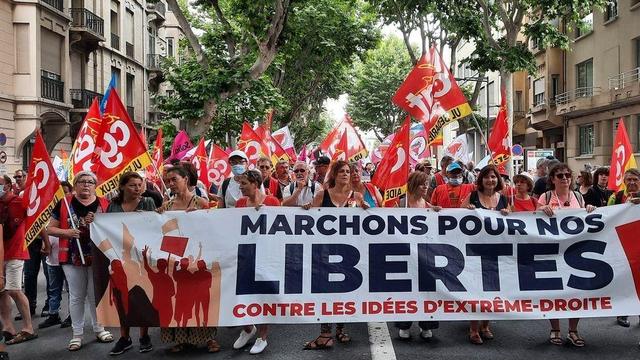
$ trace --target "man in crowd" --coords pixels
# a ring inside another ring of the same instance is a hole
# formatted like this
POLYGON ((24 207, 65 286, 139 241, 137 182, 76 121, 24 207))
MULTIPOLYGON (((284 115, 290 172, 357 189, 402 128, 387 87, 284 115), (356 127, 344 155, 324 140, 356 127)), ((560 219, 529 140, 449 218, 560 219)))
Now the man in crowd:
POLYGON ((463 184, 463 170, 459 163, 455 162, 451 162, 446 169, 447 179, 446 183, 439 185, 434 191, 431 198, 431 203, 435 210, 439 210, 441 208, 458 208, 461 206, 462 202, 474 189, 474 184, 463 184))
MULTIPOLYGON (((430 198, 437 186, 445 184, 447 180, 447 167, 455 160, 450 156, 445 155, 441 158, 440 163, 440 171, 436 173, 432 176, 427 194, 427 198, 430 198)), ((460 168, 461 173, 463 168, 460 168)))
POLYGON ((26 182, 26 172, 20 169, 15 171, 14 176, 15 181, 15 185, 13 185, 12 189, 15 195, 19 195, 24 189, 26 182))
POLYGON ((282 206, 310 206, 311 203, 315 194, 322 186, 318 183, 310 179, 308 166, 305 162, 299 161, 294 164, 294 171, 293 169, 295 183, 294 181, 283 189, 283 197, 282 206))
POLYGON ((22 199, 13 193, 11 178, 5 175, 0 178, 0 216, 2 220, 4 256, 4 268, 5 282, 4 291, 0 292, 0 318, 2 322, 2 333, 9 336, 5 336, 6 343, 10 345, 19 343, 33 339, 37 337, 34 331, 31 317, 35 309, 29 309, 29 302, 22 289, 24 261, 29 259, 29 253, 24 246, 24 238, 19 236, 14 237, 15 232, 26 216, 26 210, 22 204, 22 199), (23 319, 21 331, 16 333, 15 327, 11 318, 11 300, 13 300, 23 319))
POLYGON ((263 184, 265 190, 265 194, 274 196, 279 198, 280 200, 282 197, 282 193, 278 185, 278 181, 272 177, 272 164, 271 160, 267 157, 262 156, 258 161, 257 164, 263 178, 264 179, 263 184))
POLYGON ((548 182, 548 178, 547 174, 552 167, 560 162, 553 156, 549 156, 543 159, 539 159, 536 164, 536 168, 538 179, 535 181, 534 186, 532 193, 534 198, 538 198, 547 191, 548 182))
POLYGON ((237 181, 237 177, 243 174, 247 169, 248 157, 242 150, 235 150, 229 154, 229 165, 231 166, 232 176, 224 180, 219 190, 218 195, 219 200, 218 203, 218 208, 234 208, 236 202, 242 195, 239 182, 237 181))
POLYGON ((278 192, 272 195, 276 196, 281 202, 283 197, 282 194, 284 188, 290 185, 291 179, 289 172, 289 162, 286 160, 279 160, 276 165, 275 169, 275 173, 274 180, 277 180, 278 186, 278 192))
POLYGON ((368 162, 363 170, 361 178, 362 178, 362 182, 370 182, 375 172, 375 167, 373 163, 369 162, 368 162))
POLYGON ((331 161, 328 157, 323 155, 317 158, 313 163, 315 172, 315 176, 314 180, 321 184, 324 184, 327 172, 331 161))

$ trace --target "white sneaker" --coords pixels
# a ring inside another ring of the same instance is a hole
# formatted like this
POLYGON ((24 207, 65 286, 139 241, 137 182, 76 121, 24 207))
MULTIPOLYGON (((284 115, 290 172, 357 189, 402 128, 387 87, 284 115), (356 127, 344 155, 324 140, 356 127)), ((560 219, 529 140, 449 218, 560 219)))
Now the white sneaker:
POLYGON ((256 334, 257 330, 255 326, 252 326, 252 329, 250 333, 248 333, 243 329, 240 334, 237 340, 234 342, 233 347, 235 349, 240 349, 244 347, 252 337, 256 334))
POLYGON ((268 345, 266 340, 262 340, 264 339, 258 337, 250 350, 250 354, 259 354, 264 351, 264 350, 267 346, 268 345))
POLYGON ((431 339, 433 336, 433 334, 431 330, 429 329, 425 330, 422 330, 420 334, 420 337, 425 340, 431 339))
POLYGON ((409 329, 403 330, 405 329, 399 329, 398 335, 400 339, 409 339, 411 336, 410 330, 409 329))

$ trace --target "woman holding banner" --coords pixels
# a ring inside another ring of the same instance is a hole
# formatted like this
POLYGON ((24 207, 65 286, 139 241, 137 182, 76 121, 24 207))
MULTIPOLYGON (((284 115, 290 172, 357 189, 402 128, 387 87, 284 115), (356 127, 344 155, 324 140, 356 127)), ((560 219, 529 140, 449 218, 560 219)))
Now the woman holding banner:
POLYGON ((378 207, 382 202, 382 196, 377 188, 373 184, 369 183, 363 183, 361 173, 362 175, 362 167, 360 162, 356 162, 350 164, 351 178, 351 189, 356 192, 362 194, 365 202, 371 207, 378 207))
POLYGON ((113 335, 97 322, 92 265, 92 244, 89 231, 89 227, 97 212, 105 212, 109 204, 107 200, 96 196, 97 176, 91 172, 83 171, 77 174, 73 181, 74 195, 69 195, 54 208, 48 229, 48 234, 59 237, 59 262, 62 266, 69 287, 70 301, 69 305, 72 322, 73 336, 68 345, 68 351, 77 351, 82 347, 85 313, 85 304, 89 309, 89 313, 94 331, 99 342, 107 343, 113 341, 113 335))
MULTIPOLYGON (((312 207, 360 207, 364 209, 369 208, 361 193, 355 192, 351 189, 351 169, 348 163, 342 160, 339 160, 332 163, 327 175, 326 188, 316 192, 312 205, 312 207)), ((333 346, 334 342, 332 335, 332 324, 324 322, 321 326, 321 333, 317 338, 305 344, 304 349, 309 350, 325 349, 333 346)), ((337 323, 335 336, 339 343, 347 343, 351 341, 350 336, 346 333, 344 323, 337 323)))
MULTIPOLYGON (((235 208, 253 207, 258 209, 262 206, 280 206, 280 200, 274 196, 264 194, 260 189, 263 180, 260 172, 256 170, 249 170, 239 177, 240 190, 243 196, 237 200, 235 208)), ((257 327, 253 325, 246 326, 245 325, 238 338, 233 345, 233 349, 242 349, 247 343, 257 332, 258 336, 254 344, 250 350, 250 354, 259 354, 266 348, 267 342, 268 324, 262 324, 257 327)))
POLYGON ((513 206, 512 210, 515 212, 525 211, 529 211, 534 212, 539 206, 537 200, 530 195, 533 189, 534 183, 532 176, 525 172, 524 173, 518 174, 514 176, 514 183, 515 193, 513 199, 513 206))
MULTIPOLYGON (((555 210, 568 209, 577 209, 586 208, 586 212, 591 212, 597 207, 587 204, 585 207, 585 202, 580 192, 573 190, 573 172, 565 163, 558 163, 550 169, 548 177, 548 186, 550 190, 541 195, 537 202, 541 205, 539 209, 549 216, 553 216, 555 210)), ((580 318, 570 318, 567 341, 576 347, 585 347, 585 341, 579 336, 577 328, 580 318)), ((550 342, 555 345, 562 345, 563 343, 561 335, 559 319, 550 319, 551 328, 550 335, 550 342)))
MULTIPOLYGON (((173 195, 173 197, 163 204, 158 210, 158 212, 171 211, 192 211, 208 208, 208 201, 192 192, 189 185, 189 172, 183 167, 179 165, 170 168, 167 172, 165 177, 167 185, 173 195)), ((218 329, 214 327, 174 327, 170 328, 161 328, 161 341, 165 343, 177 343, 166 351, 170 353, 176 353, 184 351, 191 347, 206 343, 208 351, 212 353, 220 351, 220 346, 214 338, 218 329)), ((184 269, 189 265, 187 258, 184 269)))
MULTIPOLYGON (((461 207, 471 209, 482 209, 498 211, 504 215, 508 215, 510 212, 509 204, 506 196, 499 192, 505 187, 502 178, 497 168, 492 165, 488 165, 481 170, 476 180, 476 190, 472 192, 464 199, 461 207)), ((484 320, 482 321, 471 321, 470 326, 469 339, 471 343, 478 345, 483 344, 483 339, 490 340, 495 337, 489 327, 489 321, 484 320)))
MULTIPOLYGON (((119 183, 118 194, 114 198, 107 209, 107 213, 133 212, 140 211, 154 211, 156 207, 153 199, 149 197, 143 197, 144 180, 137 172, 126 172, 120 178, 119 183)), ((125 318, 121 322, 120 332, 121 336, 110 353, 111 356, 119 355, 132 348, 132 341, 130 337, 130 329, 125 318)), ((139 350, 140 353, 151 351, 153 348, 148 332, 148 327, 140 327, 139 350)), ((130 247, 123 250, 127 253, 123 257, 123 261, 129 262, 133 267, 134 272, 139 272, 139 268, 143 265, 132 260, 131 253, 133 244, 130 247)), ((135 313, 135 306, 138 305, 136 301, 129 301, 129 308, 123 309, 125 313, 135 313)), ((125 263, 125 270, 130 265, 125 263)), ((132 275, 127 273, 127 277, 132 275)), ((128 289, 122 289, 128 292, 128 289)), ((116 304, 118 307, 118 300, 116 304)))

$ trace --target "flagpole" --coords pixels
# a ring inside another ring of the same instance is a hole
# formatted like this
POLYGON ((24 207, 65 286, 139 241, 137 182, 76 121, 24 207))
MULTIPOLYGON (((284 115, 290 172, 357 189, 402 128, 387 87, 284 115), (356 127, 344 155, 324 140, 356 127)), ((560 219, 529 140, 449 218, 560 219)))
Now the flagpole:
POLYGON ((151 163, 155 171, 159 178, 163 193, 163 195, 166 194, 167 189, 163 179, 162 175, 157 167, 155 163, 155 161, 151 161, 151 163))
MULTIPOLYGON (((63 197, 63 201, 67 210, 67 212, 69 215, 69 219, 71 223, 73 229, 78 230, 77 225, 76 225, 71 212, 70 207, 66 198, 67 197, 63 197)), ((80 255, 81 259, 81 263, 84 265, 86 264, 84 256, 79 238, 76 237, 76 240, 80 255)))

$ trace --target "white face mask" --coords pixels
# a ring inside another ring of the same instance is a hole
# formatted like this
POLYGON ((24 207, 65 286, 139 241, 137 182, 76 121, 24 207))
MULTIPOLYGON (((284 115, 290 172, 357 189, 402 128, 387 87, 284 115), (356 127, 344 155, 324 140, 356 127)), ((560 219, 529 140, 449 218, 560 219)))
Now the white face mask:
POLYGON ((0 190, 0 198, 4 197, 6 193, 5 189, 3 188, 5 187, 1 187, 0 190))

